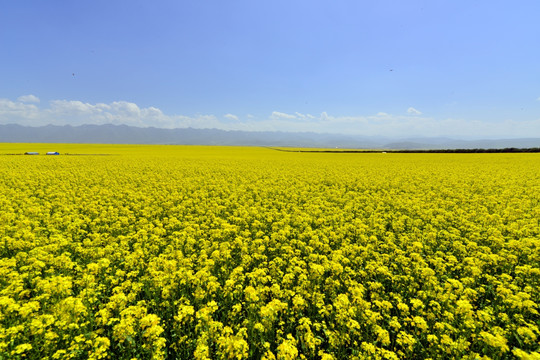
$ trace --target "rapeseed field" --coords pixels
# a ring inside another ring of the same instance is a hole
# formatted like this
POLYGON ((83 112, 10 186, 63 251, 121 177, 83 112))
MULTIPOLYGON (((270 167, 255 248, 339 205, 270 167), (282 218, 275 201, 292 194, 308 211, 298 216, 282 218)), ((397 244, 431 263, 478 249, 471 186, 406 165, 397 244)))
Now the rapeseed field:
POLYGON ((224 147, 0 144, 0 154, 59 151, 61 156, 32 156, 0 155, 0 359, 217 359, 540 359, 540 155, 531 154, 332 154, 279 152, 271 149, 224 147))

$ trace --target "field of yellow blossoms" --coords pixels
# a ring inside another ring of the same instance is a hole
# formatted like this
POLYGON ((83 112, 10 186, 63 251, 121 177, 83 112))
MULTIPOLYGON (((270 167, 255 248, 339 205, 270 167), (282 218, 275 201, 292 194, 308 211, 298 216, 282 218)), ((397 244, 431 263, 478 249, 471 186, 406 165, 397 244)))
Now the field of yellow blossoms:
POLYGON ((265 148, 149 146, 0 144, 0 154, 59 151, 61 156, 30 156, 0 155, 0 359, 459 359, 540 359, 540 155, 534 154, 343 154, 282 152, 265 148))

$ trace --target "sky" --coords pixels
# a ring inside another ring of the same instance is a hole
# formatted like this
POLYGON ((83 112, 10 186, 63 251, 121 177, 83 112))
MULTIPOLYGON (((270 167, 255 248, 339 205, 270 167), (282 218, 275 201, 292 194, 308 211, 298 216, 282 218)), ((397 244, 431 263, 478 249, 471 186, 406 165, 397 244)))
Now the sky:
POLYGON ((127 1, 123 0, 20 0, 3 2, 0 11, 0 124, 42 125, 123 124, 136 126, 214 128, 229 130, 314 132, 406 137, 501 138, 540 137, 540 2, 536 0, 511 1, 415 0, 250 1, 238 0, 127 1))

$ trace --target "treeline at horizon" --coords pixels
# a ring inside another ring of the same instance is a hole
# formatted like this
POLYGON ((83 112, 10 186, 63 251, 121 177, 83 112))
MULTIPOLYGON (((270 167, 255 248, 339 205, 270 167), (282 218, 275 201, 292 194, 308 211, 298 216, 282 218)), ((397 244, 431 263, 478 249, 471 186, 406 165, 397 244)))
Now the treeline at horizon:
POLYGON ((540 147, 528 148, 513 148, 489 149, 480 148, 470 149, 408 149, 394 150, 390 149, 372 150, 308 150, 294 149, 272 148, 275 150, 289 152, 297 152, 320 153, 536 153, 540 152, 540 147))

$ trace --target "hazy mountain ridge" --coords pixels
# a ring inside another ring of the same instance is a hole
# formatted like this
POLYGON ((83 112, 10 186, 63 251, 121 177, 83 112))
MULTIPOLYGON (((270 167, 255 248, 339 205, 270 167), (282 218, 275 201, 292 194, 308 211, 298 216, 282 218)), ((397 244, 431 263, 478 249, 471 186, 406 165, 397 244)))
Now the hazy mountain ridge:
POLYGON ((535 138, 483 140, 459 140, 447 138, 409 138, 401 139, 371 136, 329 134, 309 133, 230 131, 215 129, 198 129, 190 128, 164 129, 151 127, 145 128, 123 125, 84 125, 76 126, 66 125, 62 126, 50 125, 39 127, 30 127, 14 124, 0 125, 0 142, 57 143, 94 143, 117 144, 164 144, 263 146, 340 148, 379 149, 467 149, 482 148, 486 149, 509 148, 525 148, 540 147, 540 138, 535 138))

